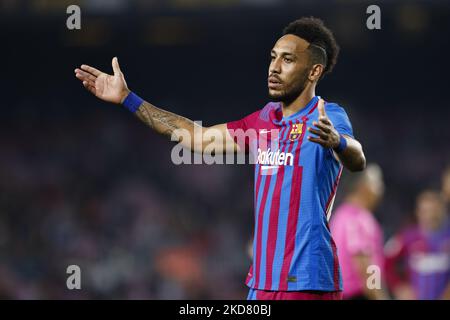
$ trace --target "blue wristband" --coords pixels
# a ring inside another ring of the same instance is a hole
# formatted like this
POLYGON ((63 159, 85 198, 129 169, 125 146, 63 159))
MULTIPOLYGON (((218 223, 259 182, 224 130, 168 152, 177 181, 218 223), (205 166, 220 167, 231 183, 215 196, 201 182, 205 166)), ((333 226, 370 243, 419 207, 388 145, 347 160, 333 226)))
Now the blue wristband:
POLYGON ((340 140, 339 145, 333 150, 337 152, 338 153, 339 153, 346 149, 347 145, 347 141, 343 135, 340 135, 340 140))
POLYGON ((130 92, 123 102, 122 105, 127 108, 127 109, 133 113, 135 113, 143 102, 144 100, 132 92, 130 92))

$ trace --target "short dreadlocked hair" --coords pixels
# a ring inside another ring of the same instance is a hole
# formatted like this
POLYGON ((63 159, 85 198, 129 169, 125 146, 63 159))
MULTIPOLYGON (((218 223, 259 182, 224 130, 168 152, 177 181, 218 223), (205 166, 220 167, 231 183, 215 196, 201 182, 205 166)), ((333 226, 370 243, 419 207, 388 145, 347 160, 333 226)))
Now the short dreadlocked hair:
POLYGON ((304 17, 290 23, 283 31, 283 35, 292 34, 301 38, 310 43, 308 50, 309 50, 312 64, 320 64, 324 65, 324 70, 322 77, 327 73, 331 72, 337 61, 337 57, 339 52, 339 47, 331 30, 326 27, 321 19, 313 17, 304 17))

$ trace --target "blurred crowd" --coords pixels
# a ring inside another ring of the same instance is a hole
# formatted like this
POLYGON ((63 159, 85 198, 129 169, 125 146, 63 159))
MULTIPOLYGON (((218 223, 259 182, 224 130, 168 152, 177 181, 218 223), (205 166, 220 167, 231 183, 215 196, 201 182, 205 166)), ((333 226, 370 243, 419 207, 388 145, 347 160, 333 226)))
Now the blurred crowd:
MULTIPOLYGON (((247 183, 251 186, 251 180, 239 179, 239 171, 228 166, 193 166, 177 167, 170 162, 170 143, 149 134, 143 126, 138 131, 126 127, 117 118, 104 120, 94 117, 81 120, 82 125, 76 128, 68 122, 55 124, 22 121, 22 125, 29 128, 40 126, 30 140, 30 129, 23 128, 23 135, 10 136, 11 128, 3 126, 1 132, 0 191, 0 297, 25 299, 46 298, 129 298, 149 299, 210 298, 240 298, 246 296, 243 281, 244 271, 249 263, 245 247, 251 228, 252 215, 241 209, 251 197, 252 188, 240 189, 229 187, 247 183), (81 268, 82 290, 69 291, 66 287, 66 268, 73 263, 81 268), (134 139, 128 132, 139 133, 146 138, 134 139)), ((135 119, 129 119, 133 127, 139 126, 135 119)))

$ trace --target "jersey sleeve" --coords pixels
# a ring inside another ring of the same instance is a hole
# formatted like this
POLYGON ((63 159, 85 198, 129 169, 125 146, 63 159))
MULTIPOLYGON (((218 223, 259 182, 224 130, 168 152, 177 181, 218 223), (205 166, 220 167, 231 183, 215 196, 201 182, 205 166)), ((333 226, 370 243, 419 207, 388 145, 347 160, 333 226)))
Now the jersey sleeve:
POLYGON ((336 130, 341 134, 349 136, 354 138, 352 126, 349 118, 347 114, 343 108, 337 104, 333 103, 327 103, 325 107, 326 114, 327 114, 336 130))
POLYGON ((248 115, 245 117, 241 119, 233 121, 227 123, 227 126, 228 130, 234 130, 241 129, 245 131, 250 128, 253 128, 256 120, 259 116, 260 112, 260 110, 248 115))
POLYGON ((260 110, 259 110, 241 119, 233 121, 227 123, 227 128, 230 134, 241 149, 248 151, 250 142, 251 134, 248 133, 249 129, 256 129, 255 124, 258 118, 259 118, 260 110))

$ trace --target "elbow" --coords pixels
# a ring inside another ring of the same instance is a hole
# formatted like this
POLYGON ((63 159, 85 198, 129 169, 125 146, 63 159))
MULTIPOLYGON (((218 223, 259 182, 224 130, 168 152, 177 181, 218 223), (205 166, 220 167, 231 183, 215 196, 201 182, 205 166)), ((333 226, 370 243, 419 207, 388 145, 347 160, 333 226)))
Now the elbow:
POLYGON ((361 153, 360 157, 358 157, 357 161, 354 162, 353 165, 348 168, 351 172, 359 172, 363 171, 366 167, 366 159, 363 153, 361 153))

